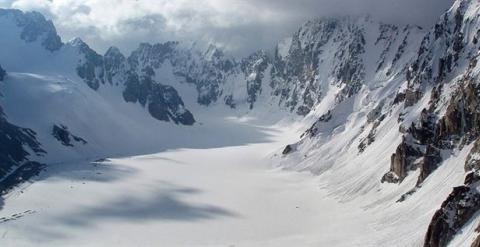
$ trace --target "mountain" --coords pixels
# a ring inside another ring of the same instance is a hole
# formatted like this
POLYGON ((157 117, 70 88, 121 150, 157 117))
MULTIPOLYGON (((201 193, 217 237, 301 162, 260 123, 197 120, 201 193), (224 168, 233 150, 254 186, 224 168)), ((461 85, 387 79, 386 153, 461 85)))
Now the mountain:
POLYGON ((173 88, 153 82, 150 76, 137 71, 119 57, 114 57, 111 53, 104 57, 98 54, 79 38, 75 39, 66 44, 62 43, 51 21, 47 21, 41 14, 34 12, 24 14, 15 10, 1 10, 0 16, 3 20, 2 29, 8 34, 2 41, 2 47, 9 50, 2 52, 11 56, 3 56, 1 62, 9 71, 48 74, 59 73, 81 79, 93 90, 98 90, 101 85, 105 85, 105 69, 109 69, 108 74, 117 73, 119 87, 124 87, 123 92, 126 102, 140 102, 144 108, 148 102, 148 109, 152 116, 163 121, 171 121, 182 124, 190 125, 194 123, 193 115, 184 107, 183 102, 173 88), (24 59, 31 63, 23 63, 24 59))
MULTIPOLYGON (((428 205, 433 208, 441 204, 440 209, 434 214, 427 231, 424 246, 445 246, 466 231, 479 208, 477 158, 479 137, 478 132, 478 77, 477 58, 478 54, 479 2, 466 0, 455 2, 451 9, 440 18, 439 22, 420 39, 421 43, 407 44, 401 49, 410 48, 408 63, 404 70, 388 79, 374 82, 369 88, 364 86, 350 100, 325 108, 324 113, 304 134, 299 142, 286 147, 282 163, 294 169, 307 169, 320 174, 329 171, 329 188, 337 194, 343 194, 346 200, 380 191, 380 202, 397 195, 397 200, 390 205, 414 203, 423 205, 418 210, 428 205), (460 169, 467 174, 464 183, 445 176, 446 171, 453 173, 460 169), (393 192, 389 191, 387 183, 398 184, 393 192), (389 170, 385 172, 385 164, 390 164, 389 170), (454 188, 452 192, 439 188, 454 188), (345 182, 344 177, 352 178, 345 182), (321 166, 316 161, 322 160, 321 166), (422 198, 425 194, 429 199, 422 198)), ((409 211, 410 217, 423 217, 421 212, 409 211)))
POLYGON ((426 30, 417 26, 401 26, 379 23, 369 17, 320 18, 306 22, 291 36, 278 43, 272 54, 261 49, 244 58, 231 57, 212 44, 205 49, 181 42, 143 43, 127 57, 113 46, 102 56, 78 38, 66 43, 60 40, 53 24, 38 13, 13 10, 0 10, 0 82, 1 101, 0 130, 0 179, 4 192, 19 178, 23 181, 36 174, 47 164, 69 160, 96 159, 112 155, 156 152, 165 140, 174 142, 200 124, 205 112, 229 112, 266 117, 271 115, 292 118, 306 130, 298 141, 283 148, 272 160, 281 168, 299 171, 308 171, 318 175, 324 188, 339 201, 358 203, 360 208, 375 209, 379 222, 378 228, 391 227, 397 236, 386 237, 384 245, 397 245, 399 241, 427 246, 447 246, 450 242, 478 246, 480 239, 477 228, 480 205, 479 181, 480 125, 479 53, 480 3, 474 0, 457 0, 432 29, 426 30))

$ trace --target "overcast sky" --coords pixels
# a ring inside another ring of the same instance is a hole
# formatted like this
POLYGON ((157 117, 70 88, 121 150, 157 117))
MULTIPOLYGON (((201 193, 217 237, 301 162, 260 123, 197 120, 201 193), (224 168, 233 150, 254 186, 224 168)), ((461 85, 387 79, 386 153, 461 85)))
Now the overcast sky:
POLYGON ((243 55, 260 48, 269 48, 279 40, 290 35, 306 20, 321 16, 356 15, 369 14, 380 21, 397 24, 415 24, 426 27, 431 26, 444 11, 448 9, 454 0, 0 0, 0 7, 40 11, 53 21, 64 40, 68 40, 74 37, 80 37, 101 53, 113 44, 128 53, 141 42, 162 42, 170 40, 213 42, 235 54, 243 55))

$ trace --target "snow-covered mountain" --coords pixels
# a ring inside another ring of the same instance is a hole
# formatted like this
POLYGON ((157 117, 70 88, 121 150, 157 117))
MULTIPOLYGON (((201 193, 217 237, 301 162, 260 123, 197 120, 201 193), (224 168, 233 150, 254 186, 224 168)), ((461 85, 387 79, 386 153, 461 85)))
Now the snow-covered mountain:
MULTIPOLYGON (((478 74, 477 58, 478 54, 479 1, 455 1, 451 9, 441 17, 432 30, 401 46, 406 63, 393 66, 400 73, 387 77, 368 80, 352 97, 338 104, 331 104, 321 110, 323 114, 305 133, 299 142, 285 148, 282 163, 294 169, 307 169, 320 174, 328 173, 326 184, 333 193, 340 195, 343 200, 351 200, 356 197, 374 194, 374 198, 386 205, 403 208, 396 212, 397 216, 423 218, 430 209, 442 205, 433 217, 424 240, 424 246, 445 246, 455 238, 462 239, 459 235, 471 233, 477 218, 476 213, 479 208, 477 161, 478 131, 478 74), (454 187, 453 192, 444 189, 454 187)), ((418 222, 417 226, 427 227, 425 219, 418 222)), ((473 246, 479 245, 477 239, 473 246)))
POLYGON ((295 118, 306 130, 297 142, 287 146, 271 159, 282 168, 311 172, 321 177, 325 188, 340 201, 358 201, 361 208, 374 208, 382 224, 377 227, 395 228, 405 223, 415 228, 398 228, 398 235, 383 244, 394 247, 400 241, 427 246, 446 246, 450 243, 479 245, 480 238, 475 229, 479 221, 480 197, 479 187, 480 177, 480 90, 478 84, 480 69, 477 63, 480 46, 480 3, 476 0, 457 0, 432 29, 426 30, 416 26, 398 26, 380 23, 368 17, 321 18, 309 21, 275 47, 273 53, 261 50, 241 59, 229 56, 213 45, 204 50, 195 45, 172 42, 156 44, 143 43, 127 57, 113 46, 102 56, 78 38, 64 44, 56 32, 54 25, 39 13, 0 9, 0 91, 2 95, 0 102, 0 176, 3 192, 19 178, 25 179, 36 174, 45 164, 77 159, 95 159, 107 156, 155 151, 166 140, 174 140, 182 133, 192 131, 190 126, 201 124, 202 113, 210 111, 229 111, 241 114, 266 116, 281 113, 295 118))

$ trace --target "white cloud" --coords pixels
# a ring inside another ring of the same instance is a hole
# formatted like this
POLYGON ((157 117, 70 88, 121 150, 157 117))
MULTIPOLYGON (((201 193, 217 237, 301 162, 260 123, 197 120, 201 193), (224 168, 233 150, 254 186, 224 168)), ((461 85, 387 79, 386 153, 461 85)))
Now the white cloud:
POLYGON ((259 48, 269 47, 277 40, 292 33, 303 21, 318 16, 324 16, 368 13, 383 21, 390 22, 429 25, 451 4, 452 0, 0 0, 0 7, 10 7, 25 10, 38 10, 53 20, 62 36, 68 39, 79 36, 101 52, 113 44, 125 50, 132 50, 140 41, 159 42, 170 40, 200 40, 208 42, 215 42, 226 47, 234 52, 246 53, 259 48))

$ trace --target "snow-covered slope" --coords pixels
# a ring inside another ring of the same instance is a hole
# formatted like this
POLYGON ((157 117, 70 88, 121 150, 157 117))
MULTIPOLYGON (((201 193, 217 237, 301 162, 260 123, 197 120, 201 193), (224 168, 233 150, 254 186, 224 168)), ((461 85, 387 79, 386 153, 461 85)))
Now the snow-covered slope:
MULTIPOLYGON (((279 162, 289 168, 301 170, 307 169, 321 175, 328 190, 342 200, 364 201, 358 198, 371 198, 370 202, 362 203, 364 207, 373 207, 376 211, 385 210, 384 206, 397 209, 384 219, 400 225, 402 215, 407 218, 417 218, 416 227, 426 228, 430 223, 426 237, 423 232, 411 235, 418 244, 424 241, 424 246, 445 246, 468 225, 472 225, 479 220, 475 213, 480 209, 477 187, 478 176, 476 159, 466 157, 476 157, 477 152, 472 143, 478 140, 478 116, 479 102, 477 55, 478 57, 479 1, 455 1, 452 7, 429 32, 412 46, 407 44, 403 49, 416 52, 409 55, 408 67, 396 75, 380 80, 371 80, 354 95, 340 104, 330 105, 322 110, 322 115, 304 134, 299 142, 286 147, 279 162), (451 188, 458 186, 451 193, 451 188)), ((469 245, 468 241, 456 243, 462 246, 469 245)))

